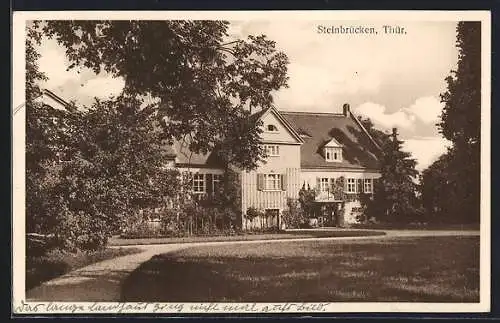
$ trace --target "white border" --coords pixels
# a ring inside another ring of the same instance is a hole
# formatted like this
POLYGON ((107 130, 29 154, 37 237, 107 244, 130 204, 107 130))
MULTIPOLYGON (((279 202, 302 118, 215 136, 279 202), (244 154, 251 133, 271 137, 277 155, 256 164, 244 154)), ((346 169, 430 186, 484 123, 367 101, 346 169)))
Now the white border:
MULTIPOLYGON (((257 20, 261 19, 288 20, 361 20, 378 21, 382 20, 403 21, 450 21, 469 20, 482 21, 482 72, 481 167, 480 286, 480 303, 385 303, 381 302, 361 303, 329 303, 322 312, 420 312, 424 313, 441 312, 486 312, 490 310, 490 245, 490 146, 491 74, 491 17, 489 11, 314 11, 128 11, 45 11, 43 12, 13 12, 13 110, 19 110, 13 117, 13 216, 13 268, 24 268, 25 250, 25 220, 24 216, 25 184, 25 109, 16 109, 24 103, 25 83, 25 24, 27 20, 106 19, 124 20, 175 19, 194 19, 257 20)), ((58 310, 50 309, 47 303, 39 302, 35 303, 25 302, 25 270, 13 270, 13 312, 34 313, 34 311, 18 311, 22 302, 33 306, 39 304, 37 314, 60 313, 97 313, 90 310, 91 303, 60 303, 66 305, 73 305, 74 312, 68 307, 58 310)), ((155 306, 168 303, 143 304, 143 309, 126 309, 128 304, 137 306, 137 303, 123 303, 122 313, 179 313, 178 309, 172 307, 155 310, 155 306)), ((229 313, 220 309, 224 303, 214 303, 220 308, 209 311, 196 311, 184 303, 182 313, 229 313)), ((267 313, 298 312, 292 309, 288 311, 272 310, 267 313)), ((264 306, 272 304, 258 303, 257 308, 264 311, 264 306)), ((107 311, 99 311, 99 313, 117 313, 117 308, 107 311)), ((250 310, 246 313, 259 313, 250 310)), ((120 303, 105 303, 109 305, 120 303)))

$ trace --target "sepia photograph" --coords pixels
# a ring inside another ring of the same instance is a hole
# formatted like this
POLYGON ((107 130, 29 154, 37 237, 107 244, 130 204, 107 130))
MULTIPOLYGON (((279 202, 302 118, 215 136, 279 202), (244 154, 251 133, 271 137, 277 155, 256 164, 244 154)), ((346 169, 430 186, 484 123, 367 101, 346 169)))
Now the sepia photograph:
POLYGON ((254 313, 403 312, 486 312, 490 305, 490 162, 490 17, 487 11, 453 12, 383 12, 365 11, 335 12, 60 12, 18 12, 14 14, 13 111, 13 312, 30 314, 71 313, 254 313))

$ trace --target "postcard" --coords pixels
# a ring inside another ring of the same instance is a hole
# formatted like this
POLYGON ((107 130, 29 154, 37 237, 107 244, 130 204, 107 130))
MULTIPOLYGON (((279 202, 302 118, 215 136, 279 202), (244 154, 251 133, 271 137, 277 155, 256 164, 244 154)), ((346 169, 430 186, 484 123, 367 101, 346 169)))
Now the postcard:
POLYGON ((490 172, 491 19, 489 11, 67 11, 13 12, 13 145, 12 310, 15 315, 152 313, 157 315, 214 314, 409 312, 432 313, 486 312, 490 311, 490 172))

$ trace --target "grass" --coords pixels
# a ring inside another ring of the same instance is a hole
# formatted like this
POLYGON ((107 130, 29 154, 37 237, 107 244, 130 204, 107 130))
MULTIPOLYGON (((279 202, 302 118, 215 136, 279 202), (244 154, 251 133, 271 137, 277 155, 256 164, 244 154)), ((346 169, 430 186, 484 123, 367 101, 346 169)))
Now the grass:
POLYGON ((201 302, 331 302, 335 301, 432 302, 479 302, 479 237, 427 237, 423 238, 392 238, 351 241, 307 241, 195 247, 157 256, 142 265, 128 277, 122 286, 122 301, 201 302))
POLYGON ((26 258, 26 290, 29 290, 39 285, 44 282, 65 274, 75 269, 81 268, 97 262, 122 256, 135 253, 142 251, 137 248, 106 248, 106 249, 98 251, 86 253, 82 252, 74 253, 65 253, 57 250, 49 251, 46 255, 26 258))
POLYGON ((480 230, 480 225, 475 223, 471 224, 439 224, 435 223, 423 224, 391 224, 379 223, 377 224, 373 223, 371 224, 353 224, 353 228, 364 229, 374 229, 389 230, 393 229, 402 230, 455 230, 461 231, 466 230, 480 230))
POLYGON ((372 236, 383 235, 386 233, 363 230, 357 230, 340 229, 336 230, 324 230, 296 232, 295 231, 275 233, 255 234, 243 234, 231 236, 198 236, 174 238, 150 238, 128 239, 115 237, 109 240, 109 245, 119 246, 134 245, 159 244, 185 243, 192 242, 205 242, 228 241, 239 241, 262 240, 290 239, 305 238, 339 237, 372 236))

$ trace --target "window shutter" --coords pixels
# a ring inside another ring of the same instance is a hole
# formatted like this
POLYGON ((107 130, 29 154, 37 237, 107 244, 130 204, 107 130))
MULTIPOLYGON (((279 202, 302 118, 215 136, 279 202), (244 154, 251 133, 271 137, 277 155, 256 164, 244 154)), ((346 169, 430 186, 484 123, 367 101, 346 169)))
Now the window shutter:
POLYGON ((335 178, 330 178, 330 191, 333 192, 335 191, 335 178))
POLYGON ((357 179, 357 188, 356 192, 359 193, 363 193, 364 190, 363 185, 363 179, 357 179))
POLYGON ((264 174, 257 174, 257 189, 261 191, 264 189, 264 174))
POLYGON ((213 175, 211 174, 206 174, 205 177, 206 185, 205 183, 206 191, 209 195, 212 195, 213 191, 213 183, 212 178, 213 180, 213 175))
POLYGON ((375 188, 378 183, 379 179, 377 178, 373 178, 372 181, 372 193, 375 193, 375 188))
POLYGON ((317 177, 316 186, 317 190, 320 190, 321 188, 321 178, 317 177))
POLYGON ((286 178, 286 174, 281 174, 281 189, 284 191, 288 190, 287 189, 286 184, 287 186, 286 178))

